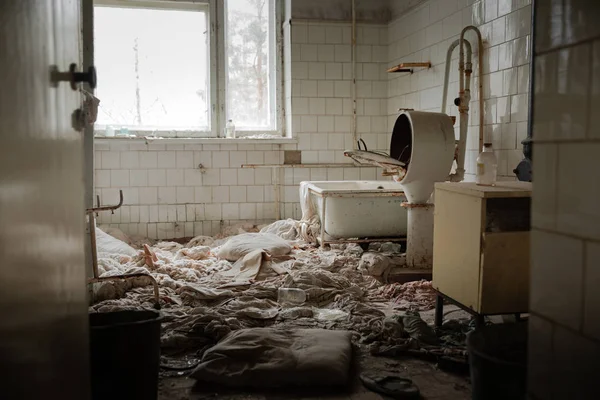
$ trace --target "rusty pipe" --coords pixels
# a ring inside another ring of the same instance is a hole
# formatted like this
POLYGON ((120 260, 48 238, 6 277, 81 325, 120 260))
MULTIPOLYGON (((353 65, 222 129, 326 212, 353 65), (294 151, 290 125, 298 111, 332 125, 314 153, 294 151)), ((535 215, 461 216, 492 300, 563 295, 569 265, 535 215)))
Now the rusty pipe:
MULTIPOLYGON (((463 42, 465 41, 464 36, 468 30, 473 30, 477 36, 478 46, 478 66, 479 80, 478 84, 479 96, 479 152, 481 152, 483 148, 484 110, 483 97, 483 42, 481 33, 479 29, 472 25, 468 25, 461 31, 460 40, 460 50, 459 69, 463 68, 460 73, 460 94, 461 96, 465 95, 465 85, 463 73, 465 70, 464 55, 463 42)), ((470 81, 470 70, 466 79, 470 81)), ((469 81, 466 88, 470 92, 469 81)), ((467 65, 467 69, 471 70, 471 65, 467 65)), ((470 101, 470 93, 467 93, 468 99, 470 101)), ((468 111, 468 101, 466 105, 468 111)))
POLYGON ((86 209, 87 214, 91 213, 95 213, 99 211, 113 211, 121 207, 123 204, 124 199, 122 190, 119 190, 119 203, 116 205, 98 207, 86 209))

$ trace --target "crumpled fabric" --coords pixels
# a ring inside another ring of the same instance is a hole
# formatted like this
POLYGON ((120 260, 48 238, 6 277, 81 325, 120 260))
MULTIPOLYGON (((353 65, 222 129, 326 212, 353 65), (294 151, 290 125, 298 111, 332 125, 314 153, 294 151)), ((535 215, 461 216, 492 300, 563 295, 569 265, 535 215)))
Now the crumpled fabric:
POLYGON ((302 216, 299 225, 300 237, 308 243, 316 244, 319 236, 321 227, 320 223, 320 219, 310 196, 309 187, 310 182, 301 182, 299 186, 300 201, 302 216))
MULTIPOLYGON (((159 285, 163 318, 161 344, 163 352, 174 355, 192 353, 199 357, 228 334, 241 329, 259 327, 276 327, 288 329, 315 328, 353 331, 355 344, 399 352, 401 347, 422 350, 426 347, 431 353, 440 349, 461 349, 464 344, 464 326, 440 330, 439 345, 433 346, 412 338, 405 329, 398 339, 398 327, 404 314, 389 316, 381 310, 425 310, 434 308, 435 294, 429 282, 413 282, 402 285, 382 283, 359 267, 363 251, 361 247, 354 244, 333 245, 329 248, 317 248, 301 241, 296 241, 293 248, 286 240, 274 235, 278 240, 286 243, 292 253, 276 258, 259 249, 252 259, 261 261, 258 274, 241 278, 242 269, 236 267, 236 263, 217 257, 218 249, 233 238, 216 239, 198 236, 185 245, 173 242, 159 242, 149 246, 155 257, 150 267, 143 251, 139 251, 133 256, 111 253, 99 253, 99 269, 101 276, 144 272, 154 277, 159 285), (277 292, 282 286, 303 289, 307 295, 306 303, 298 307, 286 308, 277 303, 277 292)), ((122 310, 153 309, 153 290, 147 278, 130 279, 93 285, 97 295, 89 312, 108 312, 122 310)), ((243 257, 237 261, 242 265, 243 257)))

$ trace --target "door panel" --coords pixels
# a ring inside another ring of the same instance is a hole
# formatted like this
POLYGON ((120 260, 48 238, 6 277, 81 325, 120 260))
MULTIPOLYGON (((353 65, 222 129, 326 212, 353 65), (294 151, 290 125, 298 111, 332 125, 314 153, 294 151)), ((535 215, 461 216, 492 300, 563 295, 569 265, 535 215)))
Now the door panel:
POLYGON ((84 255, 84 224, 82 154, 82 136, 71 128, 70 115, 79 105, 80 95, 63 82, 56 89, 50 85, 50 66, 55 65, 64 72, 72 61, 79 64, 79 0, 38 1, 34 0, 5 0, 0 2, 0 149, 0 343, 2 387, 2 398, 13 399, 53 398, 85 400, 89 397, 87 312, 84 255))

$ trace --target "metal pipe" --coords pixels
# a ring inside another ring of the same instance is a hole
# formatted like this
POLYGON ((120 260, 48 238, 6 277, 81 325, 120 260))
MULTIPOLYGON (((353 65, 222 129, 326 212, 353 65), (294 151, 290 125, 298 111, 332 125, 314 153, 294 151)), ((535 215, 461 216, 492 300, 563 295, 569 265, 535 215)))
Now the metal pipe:
MULTIPOLYGON (((452 54, 454 50, 459 44, 459 38, 452 43, 448 49, 446 60, 443 93, 442 105, 441 112, 446 114, 447 97, 449 82, 449 75, 450 71, 451 61, 452 54)), ((467 56, 469 59, 472 52, 471 45, 469 41, 465 40, 464 39, 464 43, 467 50, 467 56)))
MULTIPOLYGON (((464 53, 462 50, 462 43, 465 41, 464 36, 467 31, 471 30, 475 32, 477 36, 478 46, 478 66, 479 80, 478 84, 479 96, 479 110, 480 108, 479 117, 479 151, 481 152, 483 148, 483 137, 484 115, 483 92, 483 42, 481 33, 479 29, 472 25, 470 25, 462 29, 460 37, 461 49, 459 64, 459 70, 462 64, 463 70, 464 72, 464 53)), ((468 96, 466 107, 466 111, 468 116, 468 103, 470 100, 470 92, 464 93, 465 90, 462 72, 460 76, 461 83, 460 90, 464 96, 468 96)), ((470 71, 469 73, 469 80, 470 78, 470 71)))
POLYGON ((356 23, 356 11, 355 0, 352 0, 352 44, 351 42, 352 50, 352 87, 353 85, 352 92, 353 120, 352 132, 353 138, 353 149, 356 150, 357 148, 357 99, 356 64, 357 58, 356 23))
POLYGON ((90 235, 91 247, 92 267, 93 277, 97 279, 99 275, 98 270, 98 260, 97 253, 96 238, 95 227, 96 223, 95 222, 95 212, 88 212, 89 225, 90 235))

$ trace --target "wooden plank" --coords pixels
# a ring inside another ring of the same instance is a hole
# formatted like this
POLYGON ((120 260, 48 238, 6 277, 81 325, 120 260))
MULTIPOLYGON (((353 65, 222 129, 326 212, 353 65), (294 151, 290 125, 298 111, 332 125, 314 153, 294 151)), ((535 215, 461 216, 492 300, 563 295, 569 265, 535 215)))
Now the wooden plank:
POLYGON ((483 233, 482 248, 480 288, 480 307, 477 311, 486 314, 510 314, 528 311, 530 262, 530 232, 503 232, 501 233, 483 233))
POLYGON ((457 183, 447 182, 441 182, 435 184, 436 189, 466 194, 472 196, 484 198, 513 197, 530 197, 532 192, 532 183, 515 181, 516 182, 499 182, 494 186, 482 186, 472 182, 461 182, 457 183))
POLYGON ((479 297, 480 257, 480 246, 482 226, 482 198, 444 190, 435 189, 434 234, 433 271, 433 285, 436 289, 459 302, 474 309, 478 308, 479 297))

